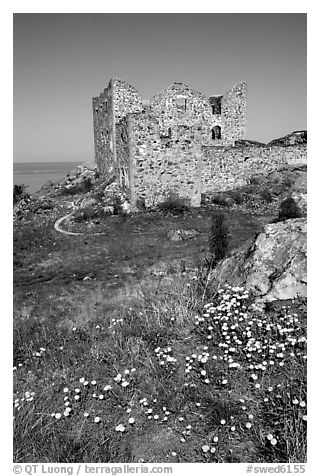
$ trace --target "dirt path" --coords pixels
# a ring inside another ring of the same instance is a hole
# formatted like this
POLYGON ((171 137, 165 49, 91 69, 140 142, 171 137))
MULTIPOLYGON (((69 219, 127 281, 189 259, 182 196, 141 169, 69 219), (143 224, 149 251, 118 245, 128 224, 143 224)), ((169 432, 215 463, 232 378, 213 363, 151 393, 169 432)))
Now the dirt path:
POLYGON ((60 225, 68 218, 71 217, 72 213, 70 213, 58 219, 54 224, 54 229, 59 232, 66 235, 83 235, 83 233, 70 232, 63 229, 62 229, 60 225))
MULTIPOLYGON (((83 234, 85 233, 77 232, 72 232, 64 230, 60 225, 68 218, 71 217, 72 213, 70 213, 58 219, 54 224, 54 229, 59 232, 66 235, 81 236, 85 235, 83 234)), ((106 233, 93 233, 89 235, 92 236, 104 235, 106 233)))

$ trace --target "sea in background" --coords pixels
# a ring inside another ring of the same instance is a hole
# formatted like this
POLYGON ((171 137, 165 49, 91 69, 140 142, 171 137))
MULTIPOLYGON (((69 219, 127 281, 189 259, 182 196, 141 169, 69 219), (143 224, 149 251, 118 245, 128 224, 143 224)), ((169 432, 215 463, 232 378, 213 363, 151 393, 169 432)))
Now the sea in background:
POLYGON ((13 163, 13 185, 20 185, 24 184, 28 186, 26 190, 30 195, 41 189, 41 187, 49 181, 56 182, 66 177, 67 173, 79 165, 81 165, 81 162, 45 162, 29 163, 13 163))

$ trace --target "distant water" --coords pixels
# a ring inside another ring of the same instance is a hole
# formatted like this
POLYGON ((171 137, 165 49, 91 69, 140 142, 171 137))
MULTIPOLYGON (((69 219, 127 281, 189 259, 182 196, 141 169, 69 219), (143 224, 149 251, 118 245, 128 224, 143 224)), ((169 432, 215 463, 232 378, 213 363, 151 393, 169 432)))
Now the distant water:
POLYGON ((41 187, 49 181, 56 182, 66 177, 67 173, 82 163, 76 162, 44 162, 42 163, 13 163, 13 184, 19 185, 24 184, 28 186, 26 190, 30 195, 41 189, 41 187))

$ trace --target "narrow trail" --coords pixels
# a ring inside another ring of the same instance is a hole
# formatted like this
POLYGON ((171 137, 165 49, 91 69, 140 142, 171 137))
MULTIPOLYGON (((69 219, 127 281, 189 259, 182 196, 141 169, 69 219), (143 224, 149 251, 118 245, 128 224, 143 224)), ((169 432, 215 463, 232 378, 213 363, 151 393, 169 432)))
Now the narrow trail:
MULTIPOLYGON (((54 224, 54 229, 60 233, 65 234, 63 235, 79 236, 83 236, 87 233, 76 232, 72 232, 64 230, 61 226, 62 223, 67 219, 72 216, 72 212, 58 219, 54 224)), ((143 235, 158 233, 156 232, 149 232, 133 231, 134 234, 145 234, 143 235)), ((97 236, 106 235, 105 231, 100 233, 88 233, 88 235, 93 236, 97 236)))
POLYGON ((59 232, 66 235, 71 235, 76 236, 83 235, 83 233, 70 232, 65 230, 60 226, 64 221, 70 217, 71 217, 72 213, 70 213, 58 219, 54 224, 54 229, 59 232))
MULTIPOLYGON (((70 213, 58 219, 54 224, 54 229, 60 233, 64 234, 65 235, 77 236, 81 236, 85 235, 85 233, 77 232, 72 232, 64 230, 60 225, 67 219, 70 217, 71 217, 72 213, 70 213)), ((89 235, 92 236, 106 235, 104 234, 106 233, 93 233, 89 235)))

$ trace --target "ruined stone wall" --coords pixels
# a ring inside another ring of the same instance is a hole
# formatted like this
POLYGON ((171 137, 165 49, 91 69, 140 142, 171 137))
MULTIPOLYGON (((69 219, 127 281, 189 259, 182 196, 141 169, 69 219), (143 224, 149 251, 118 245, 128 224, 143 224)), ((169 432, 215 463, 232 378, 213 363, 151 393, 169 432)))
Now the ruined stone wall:
POLYGON ((142 111, 142 100, 139 94, 135 88, 124 81, 119 79, 111 79, 106 89, 97 97, 93 97, 94 129, 95 153, 95 157, 98 168, 104 176, 119 172, 120 168, 117 158, 117 147, 116 126, 128 113, 142 111))
POLYGON ((238 82, 228 91, 223 95, 221 103, 221 110, 223 135, 224 145, 234 145, 235 140, 240 140, 244 138, 246 133, 247 121, 247 84, 244 82, 238 82))
POLYGON ((183 83, 174 83, 171 87, 156 95, 150 100, 150 107, 153 114, 159 118, 160 125, 164 133, 170 128, 173 138, 178 138, 178 128, 183 125, 186 129, 190 127, 190 140, 207 145, 216 145, 223 144, 223 130, 221 131, 222 139, 212 139, 212 129, 216 126, 222 127, 221 114, 213 114, 213 110, 208 98, 201 93, 193 90, 183 83))
POLYGON ((202 193, 216 193, 222 191, 233 189, 246 184, 250 176, 262 173, 274 171, 286 164, 297 165, 306 164, 307 158, 307 154, 306 143, 293 146, 286 146, 258 147, 254 146, 242 147, 202 147, 202 193))
MULTIPOLYGON (((180 139, 180 133, 183 127, 183 135, 185 143, 212 146, 231 145, 235 140, 244 138, 246 122, 246 83, 238 83, 223 96, 213 96, 209 98, 182 83, 174 83, 171 87, 153 97, 150 102, 148 109, 158 120, 160 137, 170 136, 171 144, 176 144, 180 139)), ((94 126, 95 156, 97 165, 102 175, 111 175, 116 170, 121 171, 121 166, 117 159, 119 139, 116 130, 117 126, 128 114, 142 112, 144 108, 141 96, 135 88, 123 80, 117 79, 111 79, 106 89, 97 97, 93 98, 94 126)))
POLYGON ((178 140, 161 134, 161 126, 156 116, 151 113, 142 113, 129 115, 129 129, 130 179, 131 199, 134 204, 139 198, 145 201, 146 206, 152 206, 164 200, 168 195, 173 194, 190 199, 191 206, 199 206, 201 198, 201 147, 195 143, 190 143, 190 130, 182 125, 177 131, 178 140))
POLYGON ((93 100, 95 151, 96 162, 103 175, 115 175, 120 185, 129 192, 133 204, 139 199, 144 199, 147 206, 151 206, 162 201, 171 193, 190 199, 192 206, 200 206, 201 193, 213 193, 234 188, 246 184, 250 176, 261 173, 276 170, 284 164, 299 164, 306 163, 306 144, 288 145, 258 146, 254 144, 235 146, 235 142, 244 138, 246 130, 247 87, 245 82, 238 83, 222 96, 212 96, 208 98, 182 83, 175 83, 169 88, 152 98, 148 107, 144 106, 138 91, 126 82, 118 79, 112 79, 102 93, 93 100))
POLYGON ((130 187, 129 168, 129 141, 128 120, 125 116, 116 126, 116 141, 117 161, 114 172, 120 185, 120 186, 124 188, 126 192, 129 192, 130 187))
POLYGON ((94 135, 95 147, 95 160, 99 170, 104 175, 108 175, 113 166, 114 160, 114 143, 113 109, 112 87, 111 80, 108 86, 99 96, 93 98, 94 135))
POLYGON ((142 104, 142 100, 140 95, 136 89, 128 83, 122 80, 118 79, 113 79, 113 98, 114 102, 113 111, 116 124, 124 117, 128 114, 136 112, 141 112, 143 107, 142 104))

